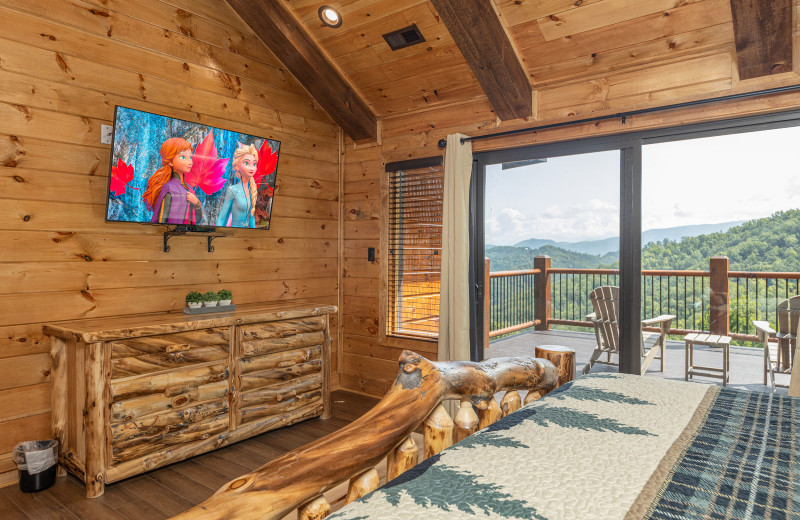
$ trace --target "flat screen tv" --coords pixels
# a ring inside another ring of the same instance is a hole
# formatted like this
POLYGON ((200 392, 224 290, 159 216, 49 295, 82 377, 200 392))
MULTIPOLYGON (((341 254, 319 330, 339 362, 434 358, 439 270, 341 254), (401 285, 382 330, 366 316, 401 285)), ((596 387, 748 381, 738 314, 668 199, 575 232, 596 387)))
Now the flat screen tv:
POLYGON ((164 224, 174 224, 192 229, 217 227, 269 229, 280 145, 278 141, 118 106, 115 110, 106 214, 106 221, 164 224))

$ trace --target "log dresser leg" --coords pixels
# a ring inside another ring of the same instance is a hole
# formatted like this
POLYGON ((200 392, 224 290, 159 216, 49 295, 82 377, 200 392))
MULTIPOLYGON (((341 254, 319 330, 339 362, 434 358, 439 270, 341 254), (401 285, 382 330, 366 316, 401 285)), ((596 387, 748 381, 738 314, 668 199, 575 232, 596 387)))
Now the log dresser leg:
POLYGON ((59 464, 57 472, 57 476, 65 476, 66 472, 62 461, 67 448, 66 424, 67 420, 67 386, 68 382, 67 371, 67 362, 66 341, 59 337, 51 336, 51 402, 52 432, 53 438, 59 442, 59 464))
POLYGON ((332 339, 330 335, 330 315, 326 313, 325 317, 324 340, 323 339, 322 357, 323 363, 322 367, 323 371, 322 394, 323 402, 323 410, 320 419, 329 419, 332 415, 330 392, 330 374, 331 366, 330 362, 331 346, 332 339))
POLYGON ((85 352, 86 394, 84 413, 84 420, 86 451, 86 498, 93 498, 101 496, 104 492, 105 474, 105 436, 104 411, 105 405, 104 346, 102 342, 87 344, 85 352))

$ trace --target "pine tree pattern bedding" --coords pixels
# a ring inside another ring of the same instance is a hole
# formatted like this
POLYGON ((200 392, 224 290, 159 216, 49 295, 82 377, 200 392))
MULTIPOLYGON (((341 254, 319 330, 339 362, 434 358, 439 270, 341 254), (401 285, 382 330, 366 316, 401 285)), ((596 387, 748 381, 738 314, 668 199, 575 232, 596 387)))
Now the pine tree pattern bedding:
POLYGON ((641 519, 800 518, 800 399, 773 394, 726 389, 722 387, 603 372, 582 377, 427 460, 329 518, 338 520, 389 519, 416 520, 463 519, 580 519, 625 520, 641 519))

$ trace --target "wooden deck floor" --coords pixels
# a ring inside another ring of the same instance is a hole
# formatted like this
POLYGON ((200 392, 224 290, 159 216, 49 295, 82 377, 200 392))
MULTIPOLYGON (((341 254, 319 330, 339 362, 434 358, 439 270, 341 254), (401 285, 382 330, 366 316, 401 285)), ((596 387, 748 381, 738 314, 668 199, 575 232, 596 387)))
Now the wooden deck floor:
MULTIPOLYGON (((551 330, 525 333, 491 342, 484 355, 485 358, 510 356, 533 355, 536 346, 550 344, 568 346, 576 349, 576 362, 577 374, 580 375, 590 357, 596 343, 594 333, 551 330)), ((729 387, 757 391, 770 391, 771 388, 763 385, 763 349, 743 347, 730 347, 731 362, 729 387)), ((685 366, 685 347, 683 341, 668 341, 667 347, 665 372, 661 374, 659 360, 654 360, 646 375, 684 381, 685 366)), ((716 349, 710 351, 705 347, 695 347, 695 364, 721 367, 722 353, 716 349)), ((617 366, 600 365, 596 364, 592 369, 592 373, 604 371, 617 371, 617 366)), ((711 384, 722 384, 720 379, 696 377, 696 381, 711 384)), ((778 392, 786 394, 788 390, 779 388, 778 392)), ((784 376, 783 382, 788 384, 788 376, 784 376)), ((615 355, 613 361, 617 361, 615 355)))
POLYGON ((325 421, 314 419, 258 436, 212 452, 107 486, 103 496, 95 499, 85 499, 83 483, 71 475, 58 479, 54 487, 46 491, 30 494, 21 493, 16 485, 0 489, 0 520, 64 520, 87 519, 110 520, 157 520, 167 518, 184 511, 206 499, 227 482, 258 467, 288 451, 317 439, 346 425, 362 415, 376 403, 377 399, 342 391, 332 393, 333 417, 325 421))

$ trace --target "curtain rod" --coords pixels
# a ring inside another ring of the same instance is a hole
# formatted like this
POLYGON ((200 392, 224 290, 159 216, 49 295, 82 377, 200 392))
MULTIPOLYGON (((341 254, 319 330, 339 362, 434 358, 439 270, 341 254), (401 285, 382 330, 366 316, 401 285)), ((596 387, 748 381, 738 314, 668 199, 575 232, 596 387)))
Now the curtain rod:
MULTIPOLYGON (((471 137, 461 138, 461 143, 500 137, 568 126, 620 118, 623 125, 628 117, 664 111, 697 106, 714 103, 769 95, 796 91, 800 90, 800 85, 787 86, 707 99, 649 108, 577 120, 560 122, 541 126, 517 129, 471 137)), ((438 140, 438 145, 441 149, 446 147, 446 138, 438 140)))

